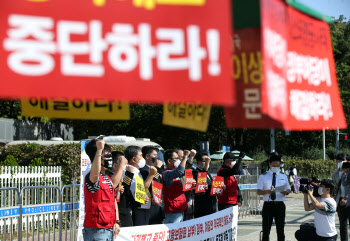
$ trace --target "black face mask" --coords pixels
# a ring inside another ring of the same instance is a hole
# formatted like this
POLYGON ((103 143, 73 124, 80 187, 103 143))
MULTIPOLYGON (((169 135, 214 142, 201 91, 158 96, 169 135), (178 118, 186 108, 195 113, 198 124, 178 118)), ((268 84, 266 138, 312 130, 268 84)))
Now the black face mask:
POLYGON ((156 157, 152 158, 152 163, 155 163, 158 159, 159 158, 156 157))
POLYGON ((108 154, 103 156, 104 158, 104 164, 103 166, 107 169, 111 169, 113 165, 112 155, 111 154, 108 154))

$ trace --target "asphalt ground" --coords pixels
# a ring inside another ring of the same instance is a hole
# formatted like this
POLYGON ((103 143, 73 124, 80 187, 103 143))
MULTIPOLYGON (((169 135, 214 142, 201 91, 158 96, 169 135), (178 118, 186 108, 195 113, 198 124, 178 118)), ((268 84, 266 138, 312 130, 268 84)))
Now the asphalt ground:
MULTIPOLYGON (((314 211, 308 212, 304 211, 303 200, 303 193, 297 194, 289 194, 286 198, 285 204, 286 206, 286 213, 285 236, 285 241, 296 241, 294 234, 299 229, 301 224, 306 222, 313 223, 314 217, 314 211)), ((247 216, 238 220, 238 234, 237 241, 259 241, 260 233, 262 229, 262 215, 253 215, 251 216, 247 216)), ((276 227, 273 223, 270 234, 270 241, 277 241, 276 227)), ((335 219, 338 236, 338 240, 340 240, 339 227, 339 222, 337 214, 335 219)), ((262 209, 263 201, 260 202, 262 209)))

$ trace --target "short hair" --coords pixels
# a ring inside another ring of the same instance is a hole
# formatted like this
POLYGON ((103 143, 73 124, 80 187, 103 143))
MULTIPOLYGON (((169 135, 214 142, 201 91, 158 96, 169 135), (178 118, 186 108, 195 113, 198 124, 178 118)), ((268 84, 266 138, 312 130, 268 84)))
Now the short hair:
POLYGON ((196 158, 197 162, 203 162, 203 157, 205 156, 209 156, 206 152, 202 152, 198 154, 197 154, 196 158))
POLYGON ((133 157, 136 157, 141 149, 139 146, 129 146, 124 150, 124 154, 126 158, 128 161, 129 162, 131 161, 133 157))
POLYGON ((347 155, 344 153, 340 153, 336 155, 336 160, 340 160, 345 161, 347 159, 347 155))
MULTIPOLYGON (((96 154, 97 150, 96 142, 100 140, 93 139, 87 143, 85 147, 85 151, 87 155, 88 155, 91 162, 92 163, 96 154)), ((107 144, 105 144, 104 147, 103 151, 112 152, 112 148, 107 144)))
POLYGON ((321 181, 321 185, 323 185, 327 188, 330 188, 330 193, 332 196, 335 188, 335 185, 333 181, 330 179, 324 179, 322 180, 321 181))
POLYGON ((113 163, 117 163, 117 162, 121 156, 124 156, 123 152, 117 151, 112 151, 112 157, 113 163))
POLYGON ((167 162, 168 159, 172 159, 173 154, 174 152, 177 153, 175 150, 176 149, 168 149, 170 150, 166 150, 164 154, 164 160, 166 164, 167 162))
POLYGON ((178 154, 179 151, 183 151, 183 149, 179 148, 174 148, 176 149, 171 149, 173 150, 178 154))
POLYGON ((159 150, 159 149, 154 146, 150 145, 148 145, 143 147, 142 148, 142 154, 144 158, 145 158, 147 154, 150 155, 154 152, 152 151, 156 151, 158 154, 159 150))
POLYGON ((269 159, 269 163, 271 163, 275 161, 281 162, 282 160, 281 161, 281 156, 276 152, 272 152, 270 155, 269 159))

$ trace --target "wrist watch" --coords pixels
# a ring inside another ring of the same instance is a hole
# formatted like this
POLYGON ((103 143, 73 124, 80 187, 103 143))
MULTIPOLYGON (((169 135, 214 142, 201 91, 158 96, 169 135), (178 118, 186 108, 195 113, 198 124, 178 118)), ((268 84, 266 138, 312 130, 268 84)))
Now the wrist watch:
POLYGON ((121 226, 121 221, 119 220, 117 220, 116 223, 117 224, 120 226, 121 226))

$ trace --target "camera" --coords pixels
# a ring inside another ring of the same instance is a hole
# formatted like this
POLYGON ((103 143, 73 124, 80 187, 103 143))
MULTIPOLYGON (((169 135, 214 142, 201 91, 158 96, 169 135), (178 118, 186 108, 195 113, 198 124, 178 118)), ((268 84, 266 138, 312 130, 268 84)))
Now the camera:
POLYGON ((318 193, 318 187, 320 186, 321 180, 315 177, 311 177, 313 178, 301 178, 300 181, 300 186, 299 191, 304 192, 302 193, 307 193, 308 190, 313 190, 313 196, 315 197, 319 197, 320 195, 318 193))

